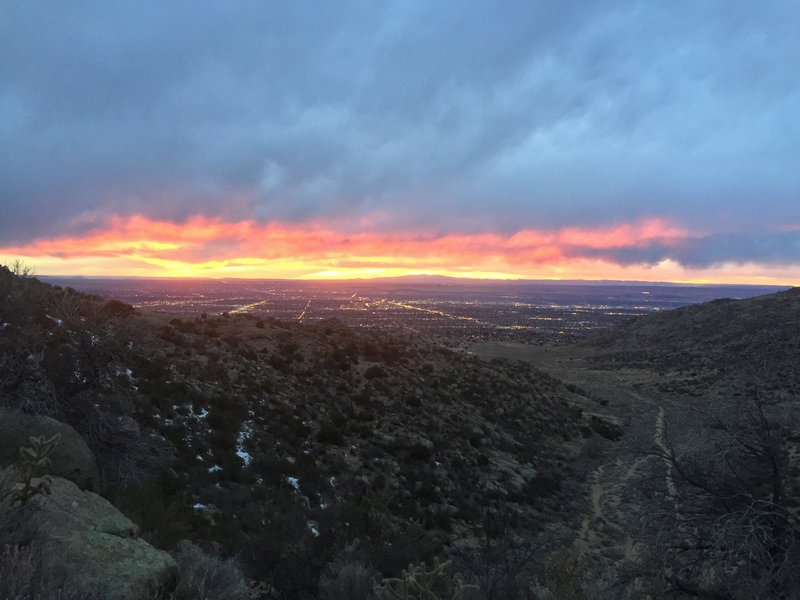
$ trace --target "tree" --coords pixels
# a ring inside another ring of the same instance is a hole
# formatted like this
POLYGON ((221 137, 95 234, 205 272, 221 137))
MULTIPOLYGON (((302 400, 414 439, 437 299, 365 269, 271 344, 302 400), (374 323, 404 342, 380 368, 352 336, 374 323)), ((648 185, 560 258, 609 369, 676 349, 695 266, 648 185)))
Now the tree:
POLYGON ((746 399, 732 402, 718 402, 715 410, 703 412, 695 423, 663 420, 659 438, 650 452, 661 458, 666 469, 667 493, 654 494, 645 509, 644 534, 640 542, 641 549, 660 564, 660 575, 673 588, 690 596, 726 599, 800 598, 800 524, 796 503, 798 483, 788 460, 792 444, 798 441, 791 425, 796 422, 796 400, 765 397, 752 386, 746 399))

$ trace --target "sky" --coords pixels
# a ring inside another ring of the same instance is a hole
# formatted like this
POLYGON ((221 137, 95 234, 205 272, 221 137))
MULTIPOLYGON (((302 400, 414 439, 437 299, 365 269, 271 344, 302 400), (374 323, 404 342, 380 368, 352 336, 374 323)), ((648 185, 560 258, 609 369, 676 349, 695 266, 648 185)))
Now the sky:
POLYGON ((20 258, 40 274, 311 278, 366 277, 426 273, 465 277, 545 279, 602 279, 795 285, 800 279, 800 2, 789 1, 461 1, 214 2, 208 1, 0 2, 0 264, 20 258))

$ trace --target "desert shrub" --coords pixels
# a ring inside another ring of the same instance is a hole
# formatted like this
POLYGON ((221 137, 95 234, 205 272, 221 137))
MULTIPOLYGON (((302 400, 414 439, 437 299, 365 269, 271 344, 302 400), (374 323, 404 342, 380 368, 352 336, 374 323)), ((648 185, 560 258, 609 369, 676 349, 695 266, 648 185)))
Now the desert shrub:
POLYGON ((419 443, 417 443, 410 447, 409 453, 412 459, 426 461, 430 459, 434 451, 427 445, 419 443))
POLYGON ((327 420, 322 422, 317 437, 318 441, 322 443, 337 445, 342 445, 344 442, 344 438, 342 434, 332 421, 327 420))
POLYGON ((191 503, 186 496, 183 484, 168 472, 163 472, 142 482, 131 485, 124 489, 117 487, 109 489, 107 493, 108 499, 124 514, 139 526, 142 538, 155 547, 174 547, 178 541, 187 537, 200 526, 200 518, 192 508, 191 503))
POLYGON ((434 559, 433 567, 429 568, 422 563, 418 565, 411 565, 397 578, 386 578, 375 590, 378 600, 414 600, 418 599, 433 600, 447 599, 458 600, 464 598, 465 591, 477 588, 472 585, 465 585, 456 577, 448 578, 446 571, 450 562, 440 563, 438 559, 434 559))
POLYGON ((51 573, 44 572, 39 557, 40 551, 36 542, 23 545, 6 545, 0 549, 0 597, 4 600, 100 600, 105 597, 101 589, 90 591, 84 590, 77 590, 69 581, 65 582, 51 573))
POLYGON ((350 558, 340 558, 329 564, 321 578, 319 588, 321 600, 371 600, 375 597, 373 591, 378 575, 376 570, 361 560, 350 558))
POLYGON ((301 419, 293 418, 286 427, 286 436, 288 439, 303 440, 308 436, 310 429, 301 419))
POLYGON ((108 301, 103 305, 102 310, 103 313, 110 316, 123 317, 133 313, 134 311, 134 307, 121 301, 114 299, 108 301))
POLYGON ((364 377, 369 380, 386 377, 386 371, 379 365, 373 365, 366 369, 364 373, 364 377))
POLYGON ((523 491, 526 496, 533 497, 545 497, 560 491, 561 487, 561 481, 558 476, 551 472, 538 472, 536 476, 527 483, 523 491))
POLYGON ((406 399, 405 400, 406 404, 412 407, 417 407, 421 406, 422 402, 420 398, 418 396, 414 395, 409 395, 404 398, 406 399))
POLYGON ((187 541, 182 541, 179 545, 179 549, 174 557, 179 567, 179 582, 172 596, 172 600, 215 600, 219 599, 234 600, 246 600, 248 596, 246 580, 237 562, 231 558, 226 559, 206 553, 197 546, 187 541))
POLYGON ((244 358, 251 361, 257 361, 258 357, 257 353, 252 348, 248 348, 239 351, 239 355, 244 358))
POLYGON ((476 449, 481 447, 483 440, 482 432, 473 430, 466 435, 470 445, 476 449))
POLYGON ((275 369, 283 373, 287 374, 291 373, 291 367, 290 363, 287 359, 282 356, 278 354, 274 354, 268 359, 267 363, 275 369))
POLYGON ((94 406, 84 411, 82 423, 75 423, 97 459, 101 483, 104 488, 117 485, 124 487, 143 480, 150 470, 161 468, 172 462, 176 450, 169 442, 156 436, 150 435, 131 417, 116 415, 106 410, 94 406))

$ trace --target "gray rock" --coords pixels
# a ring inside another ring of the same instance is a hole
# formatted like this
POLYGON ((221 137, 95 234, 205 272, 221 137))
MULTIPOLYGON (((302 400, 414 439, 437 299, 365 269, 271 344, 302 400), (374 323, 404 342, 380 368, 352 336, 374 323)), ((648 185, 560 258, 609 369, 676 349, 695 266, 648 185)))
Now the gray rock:
POLYGON ((95 493, 81 490, 72 482, 62 478, 53 477, 51 495, 41 495, 30 501, 37 506, 28 519, 41 552, 42 570, 67 582, 71 588, 88 597, 93 593, 108 600, 150 600, 156 597, 167 597, 177 584, 178 566, 168 553, 154 548, 138 536, 138 528, 107 501, 95 493))
POLYGON ((79 433, 69 425, 45 416, 28 415, 16 410, 0 408, 0 466, 5 466, 18 461, 20 447, 27 445, 30 437, 43 435, 47 437, 60 434, 59 442, 50 454, 51 463, 47 470, 48 474, 68 479, 84 489, 98 490, 98 470, 95 457, 79 433))
POLYGON ((621 419, 607 414, 589 413, 584 413, 583 416, 584 421, 589 428, 600 436, 613 441, 617 441, 622 435, 624 431, 624 425, 621 419))

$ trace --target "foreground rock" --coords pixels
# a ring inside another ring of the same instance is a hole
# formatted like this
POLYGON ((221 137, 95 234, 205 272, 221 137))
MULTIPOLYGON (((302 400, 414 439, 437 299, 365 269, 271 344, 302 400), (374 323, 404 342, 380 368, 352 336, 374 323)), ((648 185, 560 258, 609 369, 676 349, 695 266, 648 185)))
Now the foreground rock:
POLYGON ((53 477, 51 495, 37 497, 34 501, 38 506, 29 519, 41 551, 42 571, 64 581, 87 598, 94 594, 107 600, 150 600, 157 597, 166 597, 176 586, 179 569, 170 554, 154 548, 138 536, 138 528, 107 501, 95 493, 80 490, 74 483, 65 479, 53 477))
POLYGON ((59 442, 49 455, 51 463, 46 469, 49 474, 70 480, 83 489, 98 490, 98 468, 93 454, 79 433, 69 425, 45 416, 28 415, 12 409, 0 409, 0 465, 8 465, 18 461, 20 447, 28 445, 30 436, 40 436, 51 437, 56 434, 60 435, 59 442))

